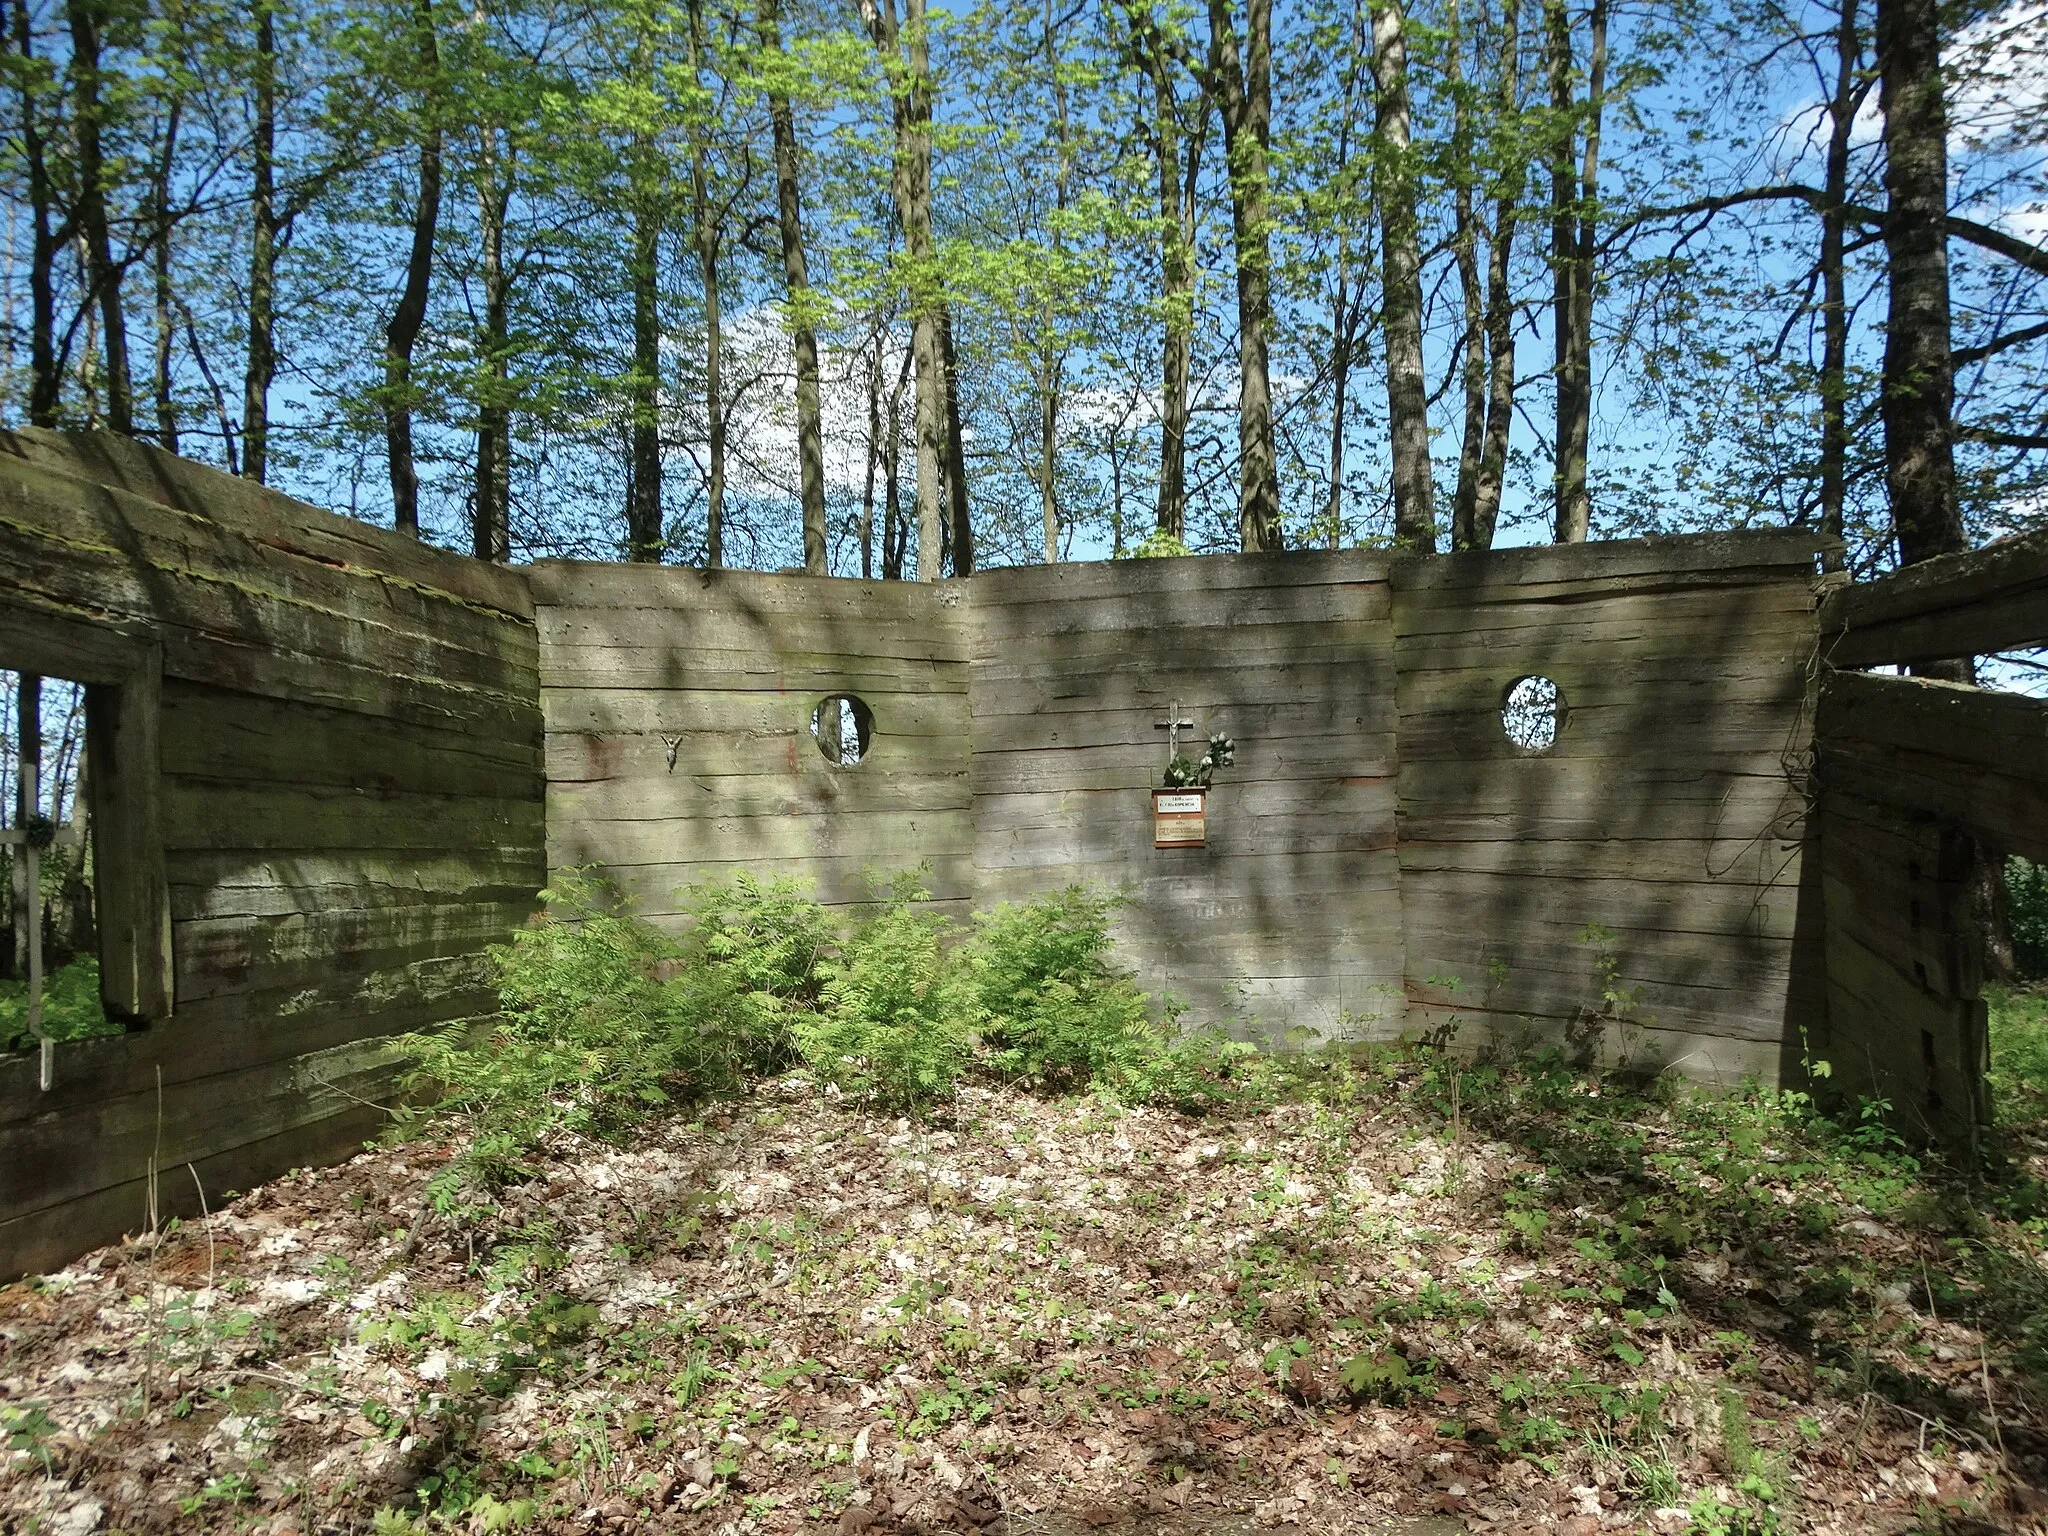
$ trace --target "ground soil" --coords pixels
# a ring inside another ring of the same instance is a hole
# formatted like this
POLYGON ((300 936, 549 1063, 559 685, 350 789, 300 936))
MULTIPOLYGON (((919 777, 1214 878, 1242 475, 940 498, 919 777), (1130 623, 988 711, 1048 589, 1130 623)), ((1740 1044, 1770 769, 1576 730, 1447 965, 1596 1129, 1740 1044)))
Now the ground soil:
MULTIPOLYGON (((876 1116, 790 1080, 696 1118, 665 1119, 628 1147, 559 1147, 485 1219, 433 1216, 425 1192, 455 1144, 421 1140, 273 1182, 167 1234, 94 1253, 62 1273, 0 1290, 0 1408, 13 1438, 0 1486, 0 1527, 19 1532, 700 1531, 721 1533, 959 1531, 978 1536, 1377 1531, 1452 1533, 2041 1531, 2041 1435, 2022 1376, 1978 1334, 1896 1287, 1857 1296, 1866 1380, 1846 1387, 1768 1263, 1706 1232, 1668 1269, 1673 1306, 1656 1318, 1618 1307, 1582 1242, 1615 1224, 1591 1204, 1563 1210, 1535 1237, 1505 1221, 1511 1195, 1549 1177, 1527 1150, 1430 1119, 1399 1095, 1285 1103, 1209 1118, 976 1087, 932 1123, 876 1116)), ((1816 1242, 1880 1275, 1909 1267, 1920 1236, 1845 1206, 1816 1242)))

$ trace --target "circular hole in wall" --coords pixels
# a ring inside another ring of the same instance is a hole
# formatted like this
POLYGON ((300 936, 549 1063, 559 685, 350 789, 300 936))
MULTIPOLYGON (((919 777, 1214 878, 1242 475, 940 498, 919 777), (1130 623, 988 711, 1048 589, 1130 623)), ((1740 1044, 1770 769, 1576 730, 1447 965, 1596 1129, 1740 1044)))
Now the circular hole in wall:
POLYGON ((861 762, 871 748, 874 716, 868 705, 858 697, 847 694, 833 694, 821 699, 810 714, 810 729, 822 755, 835 766, 848 767, 861 762))
POLYGON ((1559 686, 1548 677, 1532 675, 1516 679, 1506 690, 1501 709, 1503 730, 1513 745, 1524 752, 1542 753, 1554 745, 1564 724, 1565 702, 1559 686))

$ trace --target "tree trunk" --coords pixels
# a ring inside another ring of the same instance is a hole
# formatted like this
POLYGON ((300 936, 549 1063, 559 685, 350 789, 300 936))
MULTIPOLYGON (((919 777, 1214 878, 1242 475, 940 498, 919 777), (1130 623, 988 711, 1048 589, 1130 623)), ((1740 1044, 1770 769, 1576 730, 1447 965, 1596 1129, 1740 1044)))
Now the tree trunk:
MULTIPOLYGON (((34 94, 28 83, 34 74, 26 68, 20 96, 23 157, 33 226, 30 274, 31 317, 30 322, 31 382, 28 416, 32 426, 55 427, 63 377, 55 346, 54 264, 68 234, 53 225, 55 199, 34 94)), ((27 0, 16 0, 13 16, 15 46, 24 63, 34 57, 32 21, 27 0)))
POLYGON ((1186 490, 1185 471, 1193 345, 1194 222, 1202 138, 1199 128, 1187 138, 1185 167, 1172 56, 1150 12, 1126 0, 1126 12, 1153 94, 1151 141, 1157 180, 1163 305, 1161 455, 1155 525, 1158 532, 1179 541, 1185 538, 1186 490))
POLYGON ((906 350, 897 381, 888 399, 887 412, 887 434, 884 440, 885 512, 883 551, 885 580, 902 580, 904 575, 904 558, 909 531, 902 514, 900 486, 901 406, 903 395, 909 384, 913 362, 912 354, 906 350))
POLYGON ((173 100, 167 111, 162 150, 156 166, 151 195, 151 247, 153 282, 153 399, 159 445, 169 452, 178 453, 179 437, 172 370, 176 331, 176 318, 171 277, 172 253, 172 223, 170 213, 170 185, 181 118, 181 104, 173 100))
POLYGON ((1373 59, 1376 89, 1376 166, 1383 253, 1383 323, 1393 480, 1395 538, 1398 546, 1434 554, 1435 528, 1422 337, 1421 263, 1410 140, 1410 105, 1402 0, 1382 0, 1375 6, 1373 59))
POLYGON ((1457 0, 1451 0, 1448 10, 1449 30, 1445 43, 1447 76, 1453 100, 1452 158, 1453 162, 1453 251, 1460 289, 1462 319, 1460 372, 1464 406, 1457 477, 1453 495, 1452 546, 1455 551, 1474 547, 1479 468, 1482 456, 1487 402, 1487 345, 1484 321, 1485 301, 1480 269, 1473 185, 1478 167, 1470 105, 1464 86, 1462 26, 1457 0))
MULTIPOLYGON (((862 579, 872 579, 874 571, 874 509, 877 471, 880 463, 881 393, 881 357, 882 335, 878 327, 873 350, 866 359, 867 429, 864 462, 864 485, 858 531, 862 579)), ((885 544, 889 532, 884 528, 885 544)))
MULTIPOLYGON (((699 266, 704 308, 705 392, 707 435, 706 522, 706 567, 716 569, 723 565, 723 509, 726 474, 726 425, 722 381, 723 344, 718 231, 710 201, 708 179, 708 149, 704 124, 693 116, 689 128, 694 243, 699 266)), ((689 65, 693 84, 699 80, 703 42, 702 0, 690 0, 688 20, 689 65)))
POLYGON ((429 298, 441 196, 443 141, 441 120, 438 46, 431 0, 413 0, 422 78, 419 196, 415 208, 405 280, 398 304, 386 328, 385 411, 389 479, 393 495, 394 525, 398 532, 419 537, 418 482, 412 440, 413 410, 411 366, 429 298))
POLYGON ((1346 448, 1348 384, 1352 352, 1348 290, 1350 260, 1348 230, 1340 226, 1335 290, 1333 297, 1331 370, 1332 380, 1332 400, 1329 460, 1329 484, 1325 511, 1329 547, 1335 549, 1341 546, 1344 483, 1346 474, 1346 448))
MULTIPOLYGON (((795 402, 805 570, 814 575, 827 575, 827 541, 818 345, 810 304, 806 253, 802 224, 797 140, 791 102, 786 94, 770 92, 769 100, 776 169, 778 210, 786 292, 790 312, 796 374, 795 402)), ((780 55, 778 0, 758 0, 757 29, 765 49, 780 55)))
POLYGON ((1550 82, 1558 122, 1552 156, 1554 305, 1557 420, 1555 446, 1556 503, 1554 533, 1556 543, 1584 542, 1590 532, 1590 497, 1587 477, 1590 434, 1592 285, 1601 120, 1607 45, 1607 0, 1593 0, 1589 18, 1589 60, 1582 170, 1574 172, 1572 152, 1577 138, 1571 122, 1578 109, 1572 86, 1573 54, 1564 0, 1546 0, 1549 11, 1550 82))
POLYGON ((248 335, 243 418, 243 475, 261 484, 266 481, 268 452, 268 394, 275 371, 274 306, 276 215, 274 196, 275 124, 275 28, 271 0, 257 0, 257 42, 254 69, 255 122, 252 140, 252 231, 247 321, 248 335))
POLYGON ((942 303, 938 317, 938 336, 944 383, 945 432, 945 478, 948 512, 947 532, 951 558, 951 574, 966 577, 974 570, 974 550, 968 488, 964 466, 964 438, 959 396, 957 355, 954 347, 950 305, 942 303))
POLYGON ((1051 379, 1042 380, 1041 393, 1039 458, 1037 476, 1040 488, 1045 564, 1056 563, 1059 559, 1059 535, 1061 522, 1057 494, 1057 435, 1059 394, 1051 379))
MULTIPOLYGON (((494 143, 484 156, 485 172, 480 198, 482 260, 485 303, 483 334, 484 374, 480 401, 471 549, 476 558, 502 562, 510 559, 509 535, 510 409, 508 394, 509 343, 508 326, 509 277, 504 262, 505 221, 511 196, 509 155, 502 161, 494 143)), ((484 130, 487 142, 494 138, 491 129, 484 130)))
POLYGON ((1508 143, 1509 160, 1500 167, 1493 228, 1488 257, 1486 313, 1488 388, 1486 427, 1475 486, 1467 548, 1490 548, 1495 535, 1512 429, 1516 383, 1511 266, 1513 241, 1527 174, 1519 146, 1519 0, 1504 0, 1497 95, 1497 120, 1508 143))
MULTIPOLYGON (((1862 52, 1855 0, 1837 0, 1839 11, 1836 35, 1837 61, 1835 90, 1829 102, 1830 132, 1825 164, 1820 262, 1823 291, 1823 354, 1820 383, 1822 424, 1820 458, 1820 532, 1824 538, 1839 540, 1843 537, 1848 443, 1846 374, 1848 327, 1845 274, 1848 180, 1855 116, 1864 96, 1856 80, 1862 52)), ((1841 551, 1831 549, 1822 553, 1826 569, 1842 570, 1845 563, 1841 551)))
MULTIPOLYGON (((1340 209, 1337 219, 1337 257, 1332 309, 1331 375, 1332 398, 1328 493, 1325 512, 1329 548, 1341 548, 1347 451, 1348 386, 1354 350, 1357 307, 1352 285, 1349 209, 1340 209)), ((1349 46, 1338 135, 1336 176, 1347 202, 1352 192, 1350 148, 1360 65, 1370 59, 1369 26, 1363 3, 1354 3, 1351 18, 1349 46)))
POLYGON ((663 221, 644 177, 634 199, 632 269, 634 361, 630 394, 631 422, 631 487, 628 511, 627 556, 630 561, 659 563, 664 547, 663 471, 659 429, 660 348, 661 332, 658 297, 658 243, 663 221))
MULTIPOLYGON (((1048 312, 1042 321, 1040 351, 1040 435, 1037 477, 1041 494, 1045 563, 1057 563, 1059 556, 1060 513, 1057 487, 1058 421, 1063 386, 1064 350, 1057 344, 1053 316, 1048 312)), ((1069 204, 1072 167, 1069 93, 1061 65, 1053 0, 1044 0, 1042 34, 1044 61, 1053 92, 1059 149, 1054 190, 1054 212, 1063 215, 1069 204)), ((1056 254, 1064 249, 1063 224, 1054 222, 1053 244, 1056 254)))
POLYGON ((945 378, 939 333, 940 285, 934 262, 931 223, 931 94, 925 0, 906 0, 904 20, 899 30, 892 0, 861 0, 861 12, 891 80, 895 144, 891 190, 904 236, 913 326, 912 353, 916 374, 914 425, 916 443, 917 579, 939 580, 944 536, 940 488, 948 435, 945 378))
POLYGON ((1889 293, 1881 398, 1888 489, 1902 565, 1966 548, 1953 460, 1953 375, 1946 231, 1947 203, 1946 118, 1939 54, 1939 8, 1934 0, 1879 0, 1876 15, 1888 210, 1884 227, 1889 293))
POLYGON ((73 129, 77 155, 77 226, 84 245, 86 275, 100 314, 109 428, 122 435, 133 436, 132 384, 121 295, 121 269, 113 262, 105 197, 106 173, 102 142, 105 107, 101 94, 101 0, 66 0, 72 47, 71 69, 75 101, 73 129))
POLYGON ((1211 34, 1209 80, 1223 119, 1229 163, 1238 312, 1239 367, 1240 547, 1248 553, 1282 547, 1277 462, 1268 361, 1271 322, 1268 163, 1271 105, 1271 0, 1246 0, 1246 33, 1240 43, 1229 0, 1208 0, 1211 34))
MULTIPOLYGON (((40 795, 30 796, 32 782, 40 789, 42 677, 23 672, 17 676, 16 718, 16 784, 15 827, 25 828, 42 813, 40 795)), ((26 977, 28 970, 28 947, 33 926, 40 923, 40 913, 27 910, 27 860, 38 855, 26 846, 16 845, 10 849, 15 899, 14 952, 15 976, 26 977)))

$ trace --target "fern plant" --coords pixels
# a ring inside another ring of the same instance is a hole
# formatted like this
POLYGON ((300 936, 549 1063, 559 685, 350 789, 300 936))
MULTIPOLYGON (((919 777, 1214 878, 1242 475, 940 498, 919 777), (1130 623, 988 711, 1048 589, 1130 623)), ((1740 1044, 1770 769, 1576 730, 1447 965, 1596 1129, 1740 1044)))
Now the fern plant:
POLYGON ((824 931, 822 913, 788 882, 699 888, 695 926, 686 938, 671 937, 638 918, 611 887, 583 871, 566 871, 543 894, 544 910, 507 945, 493 947, 502 1012, 482 1028, 462 1025, 404 1037, 399 1043, 411 1063, 402 1081, 418 1106, 400 1113, 401 1135, 430 1115, 459 1117, 472 1133, 465 1151, 438 1176, 430 1194, 447 1211, 524 1176, 526 1156, 544 1139, 567 1134, 612 1140, 671 1098, 730 1090, 788 1054, 787 1008, 814 984, 808 963, 795 963, 808 934, 824 931))
POLYGON ((1123 898, 1073 885, 1027 903, 1005 903, 976 918, 977 931, 966 955, 993 1050, 992 1063, 1005 1074, 1060 1088, 1113 1076, 1133 1063, 1149 1027, 1144 996, 1128 975, 1111 966, 1109 920, 1123 898))
POLYGON ((971 980, 950 954, 951 923, 927 907, 930 897, 914 874, 896 877, 878 910, 855 925, 834 956, 819 963, 824 980, 818 1009, 793 1015, 798 1049, 819 1077, 846 1092, 897 1109, 912 1109, 948 1093, 971 1062, 982 1014, 971 980))

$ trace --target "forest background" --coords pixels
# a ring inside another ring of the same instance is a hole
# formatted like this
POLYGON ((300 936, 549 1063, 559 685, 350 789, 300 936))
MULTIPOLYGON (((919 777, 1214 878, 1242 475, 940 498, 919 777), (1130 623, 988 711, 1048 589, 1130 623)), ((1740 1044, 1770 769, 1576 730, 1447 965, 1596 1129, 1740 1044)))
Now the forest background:
POLYGON ((900 0, 7 0, 1 160, 0 420, 123 430, 334 508, 492 558, 581 555, 927 578, 984 565, 1118 553, 1392 543, 1428 548, 1769 524, 1842 531, 1854 571, 1994 537, 2047 521, 2048 385, 2048 6, 1938 7, 1920 0, 1413 0, 1056 0, 938 9, 900 0), (1901 421, 1939 410, 1953 439, 1954 485, 1898 525, 1901 421), (1891 309, 1926 310, 1938 274, 1952 408, 1891 309))

